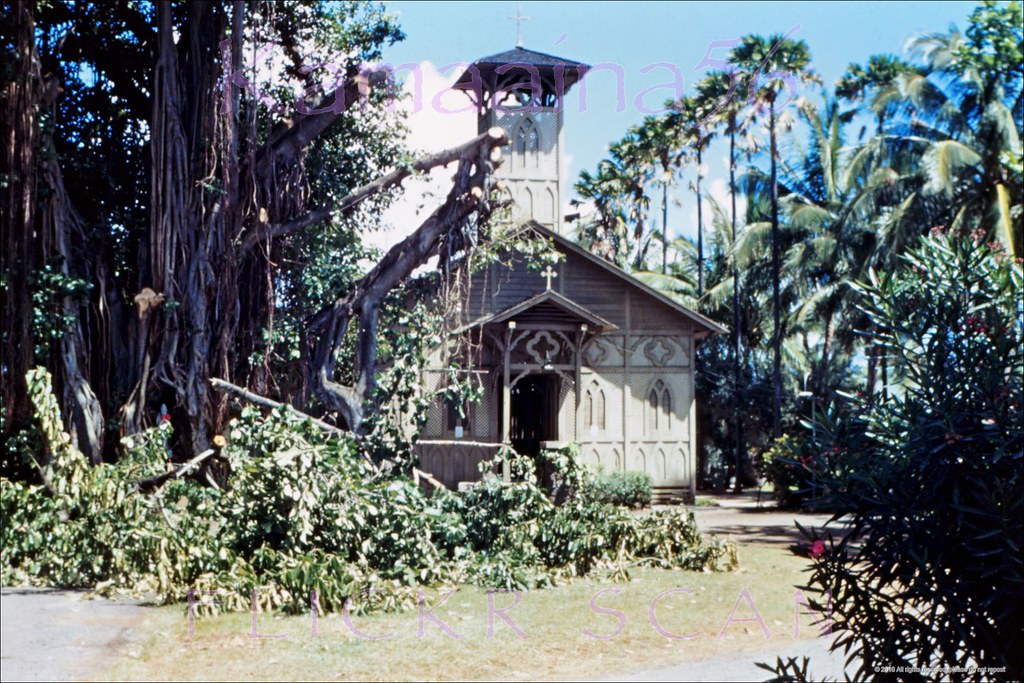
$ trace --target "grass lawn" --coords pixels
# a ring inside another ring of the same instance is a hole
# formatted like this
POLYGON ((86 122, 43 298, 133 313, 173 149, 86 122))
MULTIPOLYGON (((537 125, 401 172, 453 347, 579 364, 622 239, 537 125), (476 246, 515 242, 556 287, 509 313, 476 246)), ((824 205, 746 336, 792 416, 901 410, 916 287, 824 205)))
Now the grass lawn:
MULTIPOLYGON (((312 616, 259 615, 258 632, 286 637, 260 640, 250 637, 252 614, 244 613, 197 619, 193 636, 189 638, 185 606, 157 608, 144 633, 130 645, 109 674, 116 679, 186 680, 191 679, 377 680, 522 679, 597 678, 747 650, 782 646, 794 640, 795 585, 803 583, 806 560, 778 547, 744 544, 739 547, 740 570, 726 574, 636 569, 630 583, 613 583, 587 579, 554 589, 526 592, 518 596, 464 586, 437 607, 443 593, 427 593, 421 637, 419 611, 350 617, 351 627, 376 639, 357 638, 341 614, 318 618, 314 637, 312 616), (687 639, 663 636, 657 628, 669 634, 696 636, 687 639), (651 622, 651 603, 655 603, 656 626, 651 622), (767 639, 758 617, 768 631, 767 639)), ((815 637, 814 614, 801 615, 799 638, 815 637)))

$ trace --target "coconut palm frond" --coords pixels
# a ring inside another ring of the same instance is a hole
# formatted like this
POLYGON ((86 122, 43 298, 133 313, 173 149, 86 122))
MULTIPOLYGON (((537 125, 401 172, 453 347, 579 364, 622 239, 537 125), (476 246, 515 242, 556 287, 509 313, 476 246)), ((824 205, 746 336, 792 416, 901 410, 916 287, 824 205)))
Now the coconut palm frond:
POLYGON ((702 301, 708 308, 720 308, 729 304, 732 298, 734 283, 734 278, 730 275, 705 290, 702 301))
POLYGON ((771 248, 771 224, 767 222, 759 222, 747 225, 738 238, 733 250, 735 261, 741 268, 745 268, 756 261, 766 257, 771 248))
POLYGON ((961 170, 969 168, 976 168, 981 161, 981 156, 975 151, 966 145, 956 140, 944 140, 933 143, 922 157, 922 165, 926 178, 925 191, 932 193, 942 193, 948 196, 952 195, 957 175, 961 170))

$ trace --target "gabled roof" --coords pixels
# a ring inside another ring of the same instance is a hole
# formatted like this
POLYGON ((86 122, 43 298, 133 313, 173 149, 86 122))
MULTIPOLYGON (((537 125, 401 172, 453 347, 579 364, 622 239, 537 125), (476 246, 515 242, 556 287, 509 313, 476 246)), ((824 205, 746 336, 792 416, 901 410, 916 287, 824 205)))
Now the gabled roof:
POLYGON ((648 296, 655 299, 695 323, 700 328, 694 334, 699 338, 712 334, 721 334, 729 331, 725 327, 665 295, 640 281, 613 264, 593 254, 574 242, 530 219, 524 226, 545 238, 552 240, 558 248, 572 253, 603 269, 648 296))
POLYGON ((506 309, 471 322, 459 329, 456 333, 478 326, 503 322, 528 316, 533 309, 542 314, 543 319, 550 320, 560 314, 577 323, 582 322, 597 333, 613 330, 618 327, 588 309, 553 290, 548 289, 506 309))

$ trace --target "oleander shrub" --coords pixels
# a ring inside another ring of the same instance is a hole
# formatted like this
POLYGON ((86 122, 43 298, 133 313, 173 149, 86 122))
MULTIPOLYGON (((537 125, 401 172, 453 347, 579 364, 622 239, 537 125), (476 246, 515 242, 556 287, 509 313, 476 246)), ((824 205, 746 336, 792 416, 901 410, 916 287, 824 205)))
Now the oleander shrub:
MULTIPOLYGON (((987 680, 991 671, 1013 680, 1024 672, 1024 366, 1024 278, 1019 264, 1004 256, 999 245, 936 231, 905 256, 906 269, 875 276, 856 286, 879 341, 895 361, 897 385, 886 398, 861 406, 867 428, 854 456, 857 467, 838 476, 822 471, 821 491, 835 509, 849 514, 850 529, 837 537, 817 537, 809 581, 812 590, 830 593, 836 643, 858 662, 854 679, 869 680, 880 671, 898 671, 902 680, 927 680, 934 671, 951 680, 987 680)), ((775 666, 780 677, 798 675, 807 668, 783 661, 775 666)))

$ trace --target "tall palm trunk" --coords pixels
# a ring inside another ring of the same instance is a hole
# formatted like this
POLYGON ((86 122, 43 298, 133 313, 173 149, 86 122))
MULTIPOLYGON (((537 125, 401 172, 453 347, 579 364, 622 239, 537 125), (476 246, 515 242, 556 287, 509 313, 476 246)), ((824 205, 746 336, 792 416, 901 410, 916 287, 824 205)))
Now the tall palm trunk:
POLYGON ((703 296, 704 265, 703 246, 702 196, 701 187, 701 176, 702 154, 701 148, 698 145, 697 152, 697 172, 696 191, 698 230, 697 239, 698 286, 697 290, 698 300, 703 296))
POLYGON ((667 274, 667 259, 668 245, 667 222, 668 218, 667 197, 667 190, 668 184, 666 180, 663 186, 662 226, 662 240, 663 244, 662 263, 662 274, 667 274))
MULTIPOLYGON (((734 374, 733 409, 736 441, 735 464, 735 490, 739 493, 742 489, 742 477, 744 458, 744 432, 740 407, 741 381, 741 344, 740 327, 741 323, 740 304, 740 285, 738 263, 734 254, 733 263, 733 366, 734 374)), ((730 151, 729 168, 731 207, 731 238, 734 248, 737 240, 737 219, 735 174, 736 162, 735 152, 736 114, 732 113, 729 119, 730 151)))
POLYGON ((772 343, 773 347, 773 415, 773 437, 778 438, 782 436, 781 419, 782 385, 781 370, 781 342, 782 338, 781 321, 781 298, 780 291, 781 269, 781 249, 779 231, 778 208, 777 155, 777 145, 775 123, 774 97, 769 102, 770 163, 771 183, 771 218, 773 329, 772 343))

